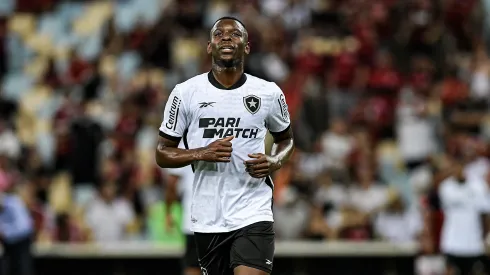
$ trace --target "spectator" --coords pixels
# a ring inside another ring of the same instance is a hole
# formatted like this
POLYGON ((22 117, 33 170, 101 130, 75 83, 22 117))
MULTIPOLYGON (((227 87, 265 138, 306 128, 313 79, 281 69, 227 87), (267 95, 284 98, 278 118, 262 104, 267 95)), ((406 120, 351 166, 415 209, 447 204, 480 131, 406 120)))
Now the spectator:
POLYGON ((104 183, 100 186, 98 195, 91 202, 86 211, 86 218, 88 225, 92 232, 94 240, 98 242, 115 242, 129 239, 132 223, 134 222, 135 216, 130 204, 127 200, 116 196, 116 186, 112 183, 104 183))
MULTIPOLYGON (((331 129, 323 135, 321 142, 324 156, 326 161, 331 165, 331 169, 335 174, 339 174, 346 173, 346 168, 347 158, 352 151, 354 143, 352 137, 349 135, 346 123, 342 119, 338 119, 333 121, 331 125, 331 129)), ((339 178, 342 176, 338 176, 335 178, 339 178)))
POLYGON ((414 90, 407 88, 401 92, 400 99, 397 108, 397 135, 399 147, 401 154, 406 166, 409 170, 413 170, 419 166, 424 164, 435 151, 436 147, 435 136, 435 128, 428 115, 427 101, 422 94, 417 94, 414 90))
MULTIPOLYGON (((342 214, 345 207, 348 201, 348 197, 347 188, 340 184, 333 182, 328 173, 325 173, 320 175, 317 180, 319 184, 318 190, 315 190, 314 203, 315 201, 316 212, 319 212, 319 219, 318 223, 324 228, 322 231, 322 237, 329 238, 337 238, 339 233, 342 231, 344 226, 345 226, 342 214)), ((315 226, 312 225, 312 232, 317 232, 320 230, 315 230, 315 226)))
POLYGON ((372 229, 372 218, 376 216, 391 200, 393 195, 387 187, 375 182, 374 177, 369 167, 365 166, 356 169, 356 175, 357 181, 356 185, 350 187, 348 192, 349 196, 348 207, 345 213, 346 219, 360 222, 353 222, 351 227, 346 229, 344 233, 346 237, 350 239, 365 240, 372 238, 373 234, 372 229))
POLYGON ((488 213, 489 209, 488 202, 488 186, 481 184, 481 179, 477 177, 469 178, 464 175, 463 166, 461 163, 454 161, 454 174, 442 182, 439 191, 439 195, 445 218, 442 230, 441 243, 441 251, 447 255, 447 266, 448 272, 455 272, 458 274, 473 274, 487 269, 483 236, 483 226, 481 217, 484 213, 488 213))
POLYGON ((303 198, 301 196, 295 188, 290 186, 283 191, 281 203, 274 206, 274 216, 276 220, 274 224, 276 234, 279 239, 296 239, 306 235, 309 229, 308 226, 311 209, 310 204, 303 198))
POLYGON ((5 264, 4 269, 6 274, 19 275, 33 275, 33 261, 31 253, 31 246, 33 242, 33 225, 29 214, 26 207, 21 199, 17 195, 9 193, 5 193, 6 185, 11 184, 2 182, 2 192, 0 195, 0 239, 3 245, 4 253, 2 264, 5 264))
POLYGON ((76 225, 71 216, 67 213, 62 213, 57 215, 55 222, 55 227, 52 233, 52 241, 62 243, 77 243, 86 241, 87 237, 84 231, 76 225))
MULTIPOLYGON (((0 21, 0 162, 9 163, 0 170, 0 183, 15 182, 13 189, 20 191, 33 220, 33 227, 39 241, 82 242, 88 239, 81 225, 88 223, 93 230, 95 240, 106 241, 106 232, 115 231, 113 241, 124 241, 130 237, 127 227, 131 220, 148 220, 148 225, 163 231, 161 195, 167 190, 161 172, 155 168, 153 150, 161 114, 169 90, 185 78, 210 70, 210 59, 200 47, 209 39, 209 25, 222 15, 236 15, 247 25, 252 52, 245 65, 247 73, 274 81, 282 88, 288 102, 297 144, 293 160, 274 175, 277 237, 288 239, 343 239, 370 240, 374 233, 389 242, 416 240, 417 230, 402 236, 394 228, 412 225, 411 219, 419 214, 424 216, 424 228, 420 234, 423 255, 417 273, 440 272, 439 235, 444 220, 443 252, 467 235, 448 238, 455 206, 440 196, 454 177, 446 157, 463 160, 465 178, 486 189, 484 180, 489 168, 489 131, 489 75, 488 44, 482 31, 482 14, 479 1, 381 0, 279 1, 275 0, 199 1, 118 1, 113 14, 98 1, 15 0, 6 5, 16 10, 4 14, 0 21), (119 189, 120 196, 97 195, 96 187, 99 183, 119 189), (390 203, 393 190, 406 198, 402 206, 390 203), (94 203, 83 216, 70 210, 83 208, 91 198, 94 203), (53 35, 47 41, 38 31, 39 23, 53 35), (411 213, 425 199, 429 205, 418 214, 411 213), (36 92, 40 86, 51 86, 53 91, 36 92), (378 172, 386 184, 378 183, 375 176, 378 172)), ((137 236, 150 241, 160 239, 146 235, 145 227, 130 226, 137 236)), ((168 234, 166 241, 180 243, 179 234, 168 234)), ((469 200, 457 206, 465 211, 473 206, 469 200)), ((181 206, 175 202, 176 218, 181 206)), ((467 185, 455 185, 466 191, 467 185)))
POLYGON ((374 231, 377 236, 384 240, 387 240, 393 243, 415 243, 419 238, 423 225, 423 220, 418 210, 413 207, 411 209, 407 207, 400 197, 394 200, 383 210, 375 217, 374 226, 374 231))
POLYGON ((70 129, 70 144, 69 169, 73 177, 75 201, 80 205, 84 205, 94 195, 97 178, 97 173, 99 162, 99 147, 102 141, 103 133, 100 126, 91 115, 90 103, 86 102, 82 107, 82 114, 72 122, 70 129))

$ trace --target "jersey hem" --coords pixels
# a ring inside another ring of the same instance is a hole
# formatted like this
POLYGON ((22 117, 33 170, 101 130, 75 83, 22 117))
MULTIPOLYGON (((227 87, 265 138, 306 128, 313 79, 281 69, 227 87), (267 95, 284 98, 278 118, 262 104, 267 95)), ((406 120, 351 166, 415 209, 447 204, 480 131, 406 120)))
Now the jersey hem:
POLYGON ((225 233, 235 231, 255 223, 260 222, 274 222, 274 220, 272 216, 268 216, 262 215, 263 216, 259 216, 252 218, 254 219, 249 219, 245 222, 239 225, 228 228, 219 227, 213 226, 215 227, 203 227, 193 226, 191 227, 191 231, 198 233, 225 233))
POLYGON ((183 137, 174 136, 166 133, 160 129, 159 132, 159 136, 164 137, 162 138, 166 138, 173 141, 181 141, 179 140, 183 137))
POLYGON ((276 137, 283 134, 288 131, 289 131, 290 127, 291 129, 291 124, 289 124, 286 128, 280 131, 276 132, 270 131, 270 134, 274 137, 276 137))

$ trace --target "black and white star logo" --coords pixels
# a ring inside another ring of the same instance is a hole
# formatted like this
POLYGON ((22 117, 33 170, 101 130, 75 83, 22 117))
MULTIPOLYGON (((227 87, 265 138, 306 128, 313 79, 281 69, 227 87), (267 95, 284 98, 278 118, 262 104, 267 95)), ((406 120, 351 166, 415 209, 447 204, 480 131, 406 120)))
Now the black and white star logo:
POLYGON ((245 97, 244 96, 243 100, 245 108, 252 114, 253 114, 257 113, 261 106, 261 99, 258 97, 254 95, 249 95, 245 97))

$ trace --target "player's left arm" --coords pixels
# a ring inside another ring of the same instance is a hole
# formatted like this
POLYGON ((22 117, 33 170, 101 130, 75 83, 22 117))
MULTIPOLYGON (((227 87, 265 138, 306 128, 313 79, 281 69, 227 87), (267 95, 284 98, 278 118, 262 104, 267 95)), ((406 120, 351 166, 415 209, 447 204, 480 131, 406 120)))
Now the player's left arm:
POLYGON ((267 155, 262 153, 254 153, 247 155, 252 159, 245 161, 245 163, 247 172, 254 178, 262 178, 268 176, 275 171, 281 168, 283 164, 287 162, 291 156, 294 150, 294 141, 288 109, 284 95, 280 88, 275 84, 273 85, 274 95, 274 99, 272 105, 266 118, 266 125, 272 136, 276 146, 275 154, 271 155, 267 155))

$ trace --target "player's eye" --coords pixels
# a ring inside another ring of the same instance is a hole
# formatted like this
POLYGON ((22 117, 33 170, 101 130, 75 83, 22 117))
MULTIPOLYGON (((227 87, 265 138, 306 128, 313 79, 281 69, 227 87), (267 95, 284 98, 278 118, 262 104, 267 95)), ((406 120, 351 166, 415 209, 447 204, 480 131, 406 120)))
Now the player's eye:
POLYGON ((233 33, 232 35, 236 37, 240 37, 243 35, 240 33, 233 33))
POLYGON ((214 35, 216 37, 223 35, 222 34, 222 32, 215 32, 214 35))

